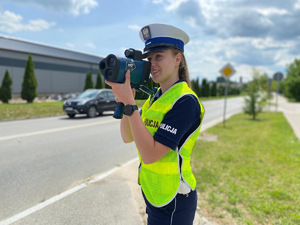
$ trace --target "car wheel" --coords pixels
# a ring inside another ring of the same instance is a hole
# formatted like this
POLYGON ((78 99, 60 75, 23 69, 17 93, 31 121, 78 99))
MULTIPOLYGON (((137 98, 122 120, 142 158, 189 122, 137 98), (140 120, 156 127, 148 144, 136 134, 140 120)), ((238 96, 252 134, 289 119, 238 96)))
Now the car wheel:
POLYGON ((97 111, 95 107, 93 106, 91 106, 88 111, 87 116, 90 118, 96 117, 97 113, 97 111))
POLYGON ((75 114, 67 114, 70 118, 74 118, 75 116, 75 114))

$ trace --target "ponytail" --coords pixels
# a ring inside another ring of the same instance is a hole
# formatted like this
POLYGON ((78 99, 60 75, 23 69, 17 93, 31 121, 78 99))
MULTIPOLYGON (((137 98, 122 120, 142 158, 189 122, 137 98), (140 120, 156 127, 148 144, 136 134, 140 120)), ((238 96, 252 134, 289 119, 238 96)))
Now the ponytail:
POLYGON ((189 73, 187 63, 183 52, 177 49, 173 49, 175 50, 173 51, 176 56, 179 52, 182 56, 181 61, 179 65, 179 69, 178 74, 179 74, 179 78, 184 80, 188 85, 190 88, 191 86, 191 82, 189 77, 189 73))

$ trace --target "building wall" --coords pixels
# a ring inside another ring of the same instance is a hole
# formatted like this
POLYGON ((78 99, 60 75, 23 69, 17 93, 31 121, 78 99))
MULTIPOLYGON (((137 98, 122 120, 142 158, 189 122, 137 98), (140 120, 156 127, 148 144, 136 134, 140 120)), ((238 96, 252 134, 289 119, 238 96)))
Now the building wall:
MULTIPOLYGON (((37 90, 38 94, 47 94, 62 93, 79 92, 83 91, 87 71, 92 71, 94 84, 96 84, 96 79, 98 71, 98 64, 92 62, 90 63, 47 56, 44 55, 32 54, 32 58, 35 70, 34 70, 38 85, 37 90)), ((12 94, 21 94, 22 85, 26 64, 28 57, 28 53, 0 49, 0 82, 2 82, 6 70, 8 70, 13 81, 12 88, 12 94)), ((99 62, 101 59, 99 56, 99 62)))

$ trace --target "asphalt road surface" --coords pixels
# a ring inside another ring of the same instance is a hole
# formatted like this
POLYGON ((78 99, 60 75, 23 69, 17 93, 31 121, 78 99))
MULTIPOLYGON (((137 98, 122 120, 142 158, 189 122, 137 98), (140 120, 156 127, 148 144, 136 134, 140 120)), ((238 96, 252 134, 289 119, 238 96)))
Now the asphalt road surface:
MULTIPOLYGON (((81 116, 70 119, 66 116, 31 119, 0 122, 0 223, 8 218, 12 217, 34 206, 89 180, 98 175, 111 170, 137 157, 137 153, 134 144, 123 144, 119 132, 119 121, 113 118, 111 113, 103 116, 91 119, 81 116)), ((206 112, 203 123, 203 126, 223 118, 224 100, 203 101, 206 112)), ((243 98, 232 98, 227 100, 227 107, 226 114, 229 115, 241 112, 243 104, 243 98)), ((112 188, 104 188, 103 185, 101 192, 110 192, 112 188)), ((101 183, 96 187, 101 190, 101 183)), ((101 199, 101 195, 96 198, 101 200, 101 199)))

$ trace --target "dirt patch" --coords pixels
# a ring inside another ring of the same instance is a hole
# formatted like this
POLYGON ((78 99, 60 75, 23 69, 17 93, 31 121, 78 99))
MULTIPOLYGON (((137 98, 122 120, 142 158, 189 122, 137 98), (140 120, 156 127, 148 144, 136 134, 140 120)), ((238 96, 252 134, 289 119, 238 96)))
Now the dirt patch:
POLYGON ((217 135, 212 134, 204 132, 205 133, 200 133, 200 134, 198 138, 198 140, 208 141, 212 142, 210 141, 217 141, 218 137, 217 135))

